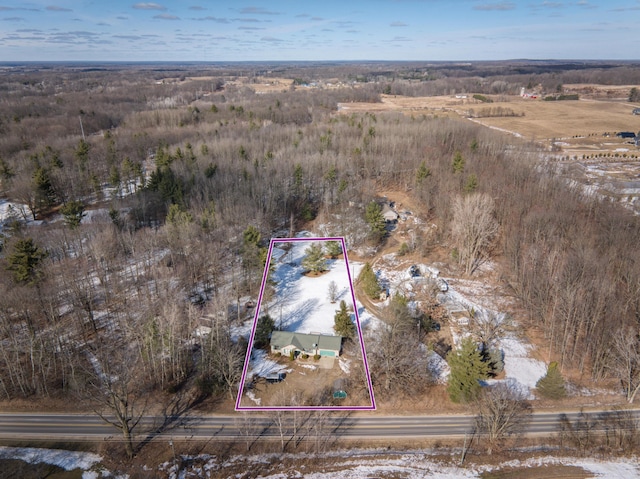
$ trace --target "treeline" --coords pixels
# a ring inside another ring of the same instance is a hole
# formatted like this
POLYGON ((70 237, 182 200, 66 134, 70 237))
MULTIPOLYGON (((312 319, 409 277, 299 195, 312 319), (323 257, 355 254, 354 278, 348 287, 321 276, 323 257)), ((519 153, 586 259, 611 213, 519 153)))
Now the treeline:
MULTIPOLYGON (((232 394, 239 378, 245 346, 231 339, 231 327, 242 308, 239 297, 256 294, 262 272, 260 250, 275 231, 293 231, 319 215, 325 215, 335 234, 346 235, 355 247, 367 239, 362 207, 375 196, 375 184, 409 188, 424 180, 425 211, 448 211, 449 192, 460 191, 465 174, 450 171, 450 155, 477 137, 477 144, 466 160, 469 172, 488 151, 504 151, 505 143, 485 131, 450 120, 366 114, 345 116, 336 114, 336 102, 377 98, 366 86, 339 90, 315 90, 259 96, 244 88, 229 88, 181 106, 179 101, 160 108, 156 102, 123 102, 119 127, 82 139, 79 133, 58 138, 45 129, 17 152, 3 150, 3 189, 9 200, 25 205, 25 214, 18 214, 4 229, 0 301, 3 345, 0 366, 0 393, 4 398, 98 394, 107 368, 127 384, 113 384, 130 403, 152 391, 232 394), (202 324, 217 331, 206 343, 193 337, 195 329, 202 324), (73 204, 67 222, 55 222, 59 210, 73 204), (45 220, 40 226, 24 226, 25 220, 45 220), (88 214, 92 222, 79 222, 88 214), (422 165, 420 179, 415 174, 422 165)), ((45 126, 63 114, 53 108, 50 116, 33 117, 45 126)), ((30 101, 50 102, 48 95, 35 95, 30 101)))

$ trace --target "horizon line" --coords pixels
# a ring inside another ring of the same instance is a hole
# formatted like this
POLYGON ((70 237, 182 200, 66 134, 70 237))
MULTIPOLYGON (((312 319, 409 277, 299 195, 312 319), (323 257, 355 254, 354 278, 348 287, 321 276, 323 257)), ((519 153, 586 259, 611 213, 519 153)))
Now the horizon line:
POLYGON ((100 60, 73 60, 69 59, 53 60, 0 60, 0 65, 22 65, 45 64, 89 64, 93 65, 100 64, 196 64, 200 65, 213 64, 252 64, 275 63, 279 64, 294 63, 343 63, 347 64, 352 63, 439 63, 443 64, 450 63, 479 63, 498 62, 502 63, 515 62, 584 62, 591 63, 596 62, 627 63, 640 62, 640 58, 617 59, 609 58, 528 58, 497 59, 478 59, 474 60, 466 59, 435 60, 429 59, 348 59, 327 59, 305 60, 301 59, 279 60, 272 59, 254 60, 114 60, 110 59, 100 60))

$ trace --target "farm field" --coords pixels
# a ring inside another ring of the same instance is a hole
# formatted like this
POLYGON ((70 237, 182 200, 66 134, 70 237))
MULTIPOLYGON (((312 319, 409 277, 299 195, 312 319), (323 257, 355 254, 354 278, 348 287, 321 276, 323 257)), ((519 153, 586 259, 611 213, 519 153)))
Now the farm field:
POLYGON ((589 93, 590 98, 562 101, 546 101, 515 96, 486 96, 494 102, 484 103, 474 99, 472 94, 425 97, 406 97, 394 95, 382 95, 382 103, 343 103, 339 105, 339 113, 346 114, 368 111, 372 112, 397 111, 409 115, 430 115, 459 117, 540 145, 550 152, 548 156, 567 168, 561 168, 570 182, 577 181, 589 192, 622 201, 628 207, 636 210, 640 193, 640 149, 634 145, 633 139, 619 138, 614 134, 621 131, 640 132, 640 116, 631 113, 638 105, 625 100, 629 87, 612 88, 596 85, 573 85, 567 92, 589 93), (508 112, 510 116, 489 116, 492 109, 508 112))
MULTIPOLYGON (((480 117, 484 109, 500 107, 505 110, 512 110, 515 116, 477 118, 473 120, 487 126, 510 132, 525 139, 535 141, 557 139, 565 140, 580 137, 596 136, 601 139, 606 138, 606 143, 616 148, 625 142, 614 137, 602 137, 605 132, 613 134, 618 131, 637 131, 640 127, 640 117, 632 115, 632 110, 638 106, 631 103, 611 100, 547 101, 522 98, 518 96, 486 96, 492 99, 494 103, 483 103, 472 98, 472 94, 467 94, 465 98, 458 98, 454 95, 427 97, 406 97, 391 95, 382 95, 382 102, 378 104, 366 103, 344 103, 339 105, 340 112, 377 111, 400 111, 407 114, 425 114, 444 113, 467 117, 472 113, 480 117)), ((591 140, 583 143, 587 145, 599 142, 591 140)))

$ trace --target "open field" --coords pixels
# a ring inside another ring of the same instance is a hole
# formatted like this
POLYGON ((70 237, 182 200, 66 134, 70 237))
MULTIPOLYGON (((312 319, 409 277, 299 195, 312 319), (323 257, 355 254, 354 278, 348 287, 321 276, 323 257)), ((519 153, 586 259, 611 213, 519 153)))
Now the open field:
POLYGON ((519 138, 541 144, 557 158, 567 163, 570 180, 577 180, 590 191, 620 200, 634 209, 640 194, 639 174, 640 170, 640 149, 634 145, 633 139, 615 137, 616 132, 625 131, 640 132, 640 116, 631 114, 638 105, 624 100, 630 88, 626 86, 616 87, 581 84, 564 89, 568 92, 599 98, 561 101, 547 101, 523 98, 519 96, 487 96, 493 103, 484 103, 473 98, 473 94, 426 97, 407 97, 392 95, 382 95, 382 103, 343 103, 339 105, 339 112, 345 114, 360 112, 386 112, 395 111, 410 115, 431 115, 460 117, 519 138), (497 109, 507 112, 511 116, 487 116, 497 109))
MULTIPOLYGON (((454 114, 461 117, 480 116, 483 109, 499 107, 512 111, 516 116, 475 118, 475 121, 484 125, 507 131, 529 140, 569 140, 580 137, 598 136, 602 141, 605 131, 612 134, 618 131, 637 131, 640 127, 640 116, 632 116, 632 111, 637 105, 628 102, 591 100, 565 101, 546 101, 522 98, 518 96, 510 96, 490 97, 494 103, 484 103, 472 98, 472 93, 461 99, 453 95, 430 97, 405 97, 389 95, 382 95, 382 103, 352 103, 340 105, 340 110, 345 113, 363 111, 399 111, 409 114, 454 114)), ((605 140, 612 147, 620 147, 624 142, 614 137, 605 140)), ((585 144, 595 143, 591 140, 585 144)))

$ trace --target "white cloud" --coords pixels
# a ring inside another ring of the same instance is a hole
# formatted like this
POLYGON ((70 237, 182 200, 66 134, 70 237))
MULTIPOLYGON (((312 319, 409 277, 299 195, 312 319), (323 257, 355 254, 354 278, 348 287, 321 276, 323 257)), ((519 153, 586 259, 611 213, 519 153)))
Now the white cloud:
POLYGON ((516 7, 514 3, 510 2, 499 2, 497 3, 487 3, 476 5, 472 8, 475 10, 484 11, 503 11, 514 10, 516 7))
POLYGON ((142 2, 144 3, 137 3, 132 6, 132 8, 142 10, 157 10, 164 11, 167 9, 164 6, 156 3, 142 2))
POLYGON ((155 19, 166 20, 179 20, 179 17, 176 16, 171 14, 163 13, 164 14, 159 14, 154 16, 153 18, 155 19))
POLYGON ((49 5, 51 6, 47 6, 46 9, 47 11, 66 12, 71 12, 72 10, 70 9, 54 5, 49 5))

